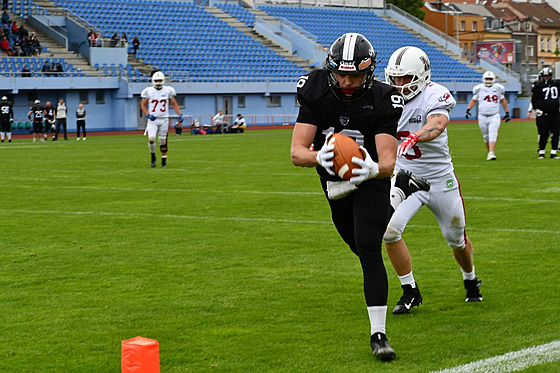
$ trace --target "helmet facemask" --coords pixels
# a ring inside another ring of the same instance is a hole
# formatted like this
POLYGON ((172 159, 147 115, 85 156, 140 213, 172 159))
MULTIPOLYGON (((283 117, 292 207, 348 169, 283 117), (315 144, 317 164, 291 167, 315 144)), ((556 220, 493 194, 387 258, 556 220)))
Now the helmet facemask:
POLYGON ((155 88, 159 90, 163 87, 165 79, 165 75, 160 71, 156 71, 152 77, 152 83, 154 87, 155 88))

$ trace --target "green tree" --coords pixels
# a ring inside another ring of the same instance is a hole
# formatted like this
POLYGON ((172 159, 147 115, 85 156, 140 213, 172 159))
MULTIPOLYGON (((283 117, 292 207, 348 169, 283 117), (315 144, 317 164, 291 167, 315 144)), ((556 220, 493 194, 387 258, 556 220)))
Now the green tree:
POLYGON ((425 13, 422 9, 424 5, 424 0, 388 0, 387 3, 393 4, 401 9, 418 18, 423 21, 425 13))

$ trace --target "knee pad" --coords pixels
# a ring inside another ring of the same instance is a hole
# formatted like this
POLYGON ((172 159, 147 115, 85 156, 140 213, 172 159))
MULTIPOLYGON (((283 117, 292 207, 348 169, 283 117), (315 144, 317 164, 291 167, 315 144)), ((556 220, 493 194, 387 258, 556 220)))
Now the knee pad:
POLYGON ((163 144, 165 145, 160 145, 160 150, 162 153, 166 153, 168 150, 167 144, 163 144))
POLYGON ((391 226, 391 224, 389 224, 383 237, 383 241, 386 243, 393 243, 399 241, 401 238, 402 232, 401 232, 395 227, 391 226))

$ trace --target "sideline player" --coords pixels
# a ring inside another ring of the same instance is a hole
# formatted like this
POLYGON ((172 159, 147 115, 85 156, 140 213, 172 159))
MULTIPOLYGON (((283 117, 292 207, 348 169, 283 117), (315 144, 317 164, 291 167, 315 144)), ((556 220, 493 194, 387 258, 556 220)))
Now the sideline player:
POLYGON ((368 40, 360 34, 348 33, 337 39, 331 46, 326 59, 326 69, 315 70, 301 77, 297 84, 297 96, 300 107, 291 143, 291 160, 294 165, 302 167, 316 167, 324 193, 329 203, 333 222, 341 238, 359 258, 363 273, 363 283, 367 309, 371 326, 370 344, 374 355, 380 360, 387 361, 394 359, 396 354, 387 341, 385 327, 387 307, 388 283, 382 256, 382 237, 393 209, 391 205, 393 195, 400 194, 403 198, 420 188, 429 189, 429 184, 407 173, 400 173, 396 184, 404 186, 402 190, 391 190, 390 178, 393 173, 397 150, 396 129, 404 104, 402 96, 393 88, 374 79, 374 71, 376 64, 376 53, 368 40), (354 177, 348 181, 341 181, 332 171, 333 145, 326 145, 330 133, 341 133, 351 136, 361 147, 365 160, 353 157, 353 162, 361 167, 353 170, 354 177))
POLYGON ((495 83, 496 75, 490 71, 486 71, 483 75, 483 84, 476 85, 473 89, 473 96, 468 105, 465 116, 468 120, 471 115, 470 111, 478 102, 478 121, 488 153, 487 160, 496 160, 495 149, 498 136, 498 132, 500 127, 500 111, 499 104, 501 103, 505 112, 503 119, 506 123, 510 121, 508 105, 507 100, 504 95, 505 89, 500 83, 495 83))
POLYGON ((55 134, 56 112, 55 108, 52 106, 50 101, 47 101, 45 107, 44 106, 45 117, 43 133, 44 139, 47 142, 48 138, 49 129, 52 134, 52 141, 56 140, 55 134))
POLYGON ((5 136, 7 135, 8 142, 12 141, 11 127, 11 123, 13 123, 14 114, 13 110, 13 106, 11 102, 9 102, 7 96, 2 96, 0 104, 0 135, 2 144, 5 140, 5 136))
POLYGON ((428 180, 431 186, 430 191, 418 191, 400 204, 391 218, 384 239, 387 253, 400 280, 403 294, 393 311, 394 315, 410 312, 411 308, 422 304, 422 297, 413 276, 410 254, 406 245, 401 236, 411 218, 425 205, 433 212, 462 272, 467 302, 475 302, 483 300, 479 290, 480 282, 476 276, 473 264, 473 248, 465 233, 465 214, 463 202, 448 146, 448 140, 446 128, 449 121, 449 113, 455 105, 455 100, 446 88, 431 81, 431 70, 429 58, 420 48, 406 46, 396 50, 389 59, 385 74, 387 82, 399 90, 403 95, 406 103, 398 126, 397 139, 401 140, 397 155, 396 169, 404 169, 428 180))
POLYGON ((560 80, 552 80, 552 71, 549 67, 545 67, 539 73, 540 80, 536 82, 532 89, 532 96, 531 101, 536 117, 536 121, 538 132, 538 140, 539 150, 538 159, 545 159, 545 151, 549 135, 551 136, 551 144, 550 159, 559 159, 557 152, 559 143, 560 127, 559 102, 560 80))
POLYGON ((178 115, 178 123, 182 124, 183 120, 181 111, 175 99, 176 93, 175 88, 168 86, 164 86, 165 76, 161 71, 156 71, 152 76, 152 81, 153 87, 148 87, 143 90, 141 94, 142 100, 141 105, 141 109, 148 119, 146 131, 148 135, 149 148, 151 155, 151 167, 156 167, 155 142, 157 134, 161 153, 161 167, 167 167, 168 136, 169 122, 169 103, 178 115))
POLYGON ((34 106, 31 107, 28 113, 28 119, 33 119, 33 142, 36 142, 36 136, 38 136, 41 142, 46 141, 41 133, 44 131, 43 127, 43 123, 45 111, 44 107, 40 104, 40 100, 36 99, 34 102, 34 106))

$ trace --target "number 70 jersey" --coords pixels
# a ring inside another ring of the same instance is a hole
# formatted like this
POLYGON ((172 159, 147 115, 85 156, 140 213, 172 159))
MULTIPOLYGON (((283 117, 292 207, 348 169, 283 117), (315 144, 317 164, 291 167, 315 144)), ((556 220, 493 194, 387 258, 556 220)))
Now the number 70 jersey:
MULTIPOLYGON (((437 114, 444 115, 449 117, 449 113, 454 107, 456 102, 448 89, 441 85, 431 82, 424 90, 410 101, 405 104, 404 110, 398 125, 397 138, 400 144, 411 132, 418 133, 427 122, 428 115, 437 114)), ((449 150, 448 143, 447 128, 438 137, 430 141, 416 143, 406 154, 401 157, 397 158, 395 170, 404 169, 424 178, 431 178, 438 177, 447 173, 453 172, 453 166, 449 150)))
POLYGON ((176 92, 174 88, 169 86, 163 86, 160 90, 153 87, 148 87, 143 90, 140 96, 148 100, 148 113, 154 115, 159 118, 165 118, 169 117, 169 99, 176 96, 176 92))

